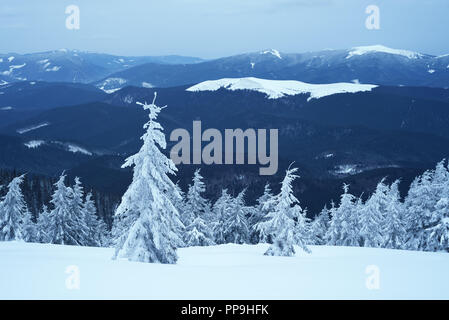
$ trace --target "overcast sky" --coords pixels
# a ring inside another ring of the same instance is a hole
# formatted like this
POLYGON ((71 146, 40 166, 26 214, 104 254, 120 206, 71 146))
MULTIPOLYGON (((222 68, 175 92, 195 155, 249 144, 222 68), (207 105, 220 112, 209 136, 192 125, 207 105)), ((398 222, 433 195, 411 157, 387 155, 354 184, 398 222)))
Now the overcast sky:
POLYGON ((300 52, 324 49, 339 49, 363 45, 380 44, 395 48, 408 49, 436 55, 449 53, 449 0, 128 0, 124 1, 112 0, 0 0, 0 52, 5 53, 11 52, 24 53, 66 48, 126 55, 154 55, 177 54, 210 58, 274 48, 282 52, 300 52), (377 5, 380 9, 380 30, 369 30, 364 26, 367 15, 364 11, 368 5, 377 5), (67 5, 77 5, 80 10, 80 30, 68 30, 65 25, 67 5))

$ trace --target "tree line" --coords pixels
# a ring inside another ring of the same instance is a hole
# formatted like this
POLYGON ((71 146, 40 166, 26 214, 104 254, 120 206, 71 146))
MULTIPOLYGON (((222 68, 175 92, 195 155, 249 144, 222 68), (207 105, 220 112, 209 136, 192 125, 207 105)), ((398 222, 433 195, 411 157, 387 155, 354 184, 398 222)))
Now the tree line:
POLYGON ((220 197, 212 204, 204 195, 206 188, 200 170, 196 170, 186 193, 168 177, 176 174, 177 168, 160 150, 167 148, 162 126, 156 120, 163 107, 156 106, 153 99, 153 104, 143 104, 144 109, 149 111, 149 120, 143 128, 147 130, 142 137, 143 144, 138 153, 127 158, 123 167, 133 167, 133 179, 116 210, 112 229, 109 233, 103 220, 97 217, 95 204, 90 193, 85 194, 80 179, 76 178, 73 186, 66 186, 64 173, 54 185, 54 191, 48 206, 44 206, 35 223, 32 219, 20 188, 24 175, 16 177, 7 185, 8 191, 0 203, 0 241, 21 240, 32 242, 88 246, 115 246, 114 259, 124 258, 133 261, 168 263, 175 263, 177 259, 176 249, 180 247, 217 245, 228 243, 247 244, 270 243, 265 255, 290 256, 295 254, 295 245, 307 252, 311 252, 310 245, 356 246, 431 251, 449 251, 449 169, 445 160, 438 163, 435 169, 426 171, 414 180, 405 199, 401 199, 398 187, 400 180, 387 184, 385 180, 380 181, 372 195, 366 200, 351 194, 349 185, 343 185, 343 192, 338 203, 332 203, 321 211, 313 220, 308 218, 293 190, 292 182, 299 177, 297 168, 287 168, 279 193, 273 194, 268 183, 254 207, 245 204, 245 189, 235 196, 223 189, 220 197))

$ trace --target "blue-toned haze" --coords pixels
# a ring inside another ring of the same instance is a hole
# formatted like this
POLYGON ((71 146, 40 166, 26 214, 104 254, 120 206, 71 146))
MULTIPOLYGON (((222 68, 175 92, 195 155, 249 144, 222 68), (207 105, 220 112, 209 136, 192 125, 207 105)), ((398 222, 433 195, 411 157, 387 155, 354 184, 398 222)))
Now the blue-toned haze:
POLYGON ((331 48, 338 49, 364 45, 382 44, 390 47, 408 49, 437 55, 449 52, 447 34, 449 27, 449 1, 445 0, 236 0, 132 0, 126 1, 88 0, 42 0, 38 1, 12 0, 2 0, 0 4, 0 52, 14 52, 23 53, 68 48, 124 55, 156 55, 177 54, 211 58, 261 50, 267 48, 275 48, 282 52, 301 52, 331 48), (65 28, 65 7, 72 4, 80 7, 80 30, 69 30, 65 28), (380 30, 365 29, 366 7, 372 4, 380 6, 380 30))

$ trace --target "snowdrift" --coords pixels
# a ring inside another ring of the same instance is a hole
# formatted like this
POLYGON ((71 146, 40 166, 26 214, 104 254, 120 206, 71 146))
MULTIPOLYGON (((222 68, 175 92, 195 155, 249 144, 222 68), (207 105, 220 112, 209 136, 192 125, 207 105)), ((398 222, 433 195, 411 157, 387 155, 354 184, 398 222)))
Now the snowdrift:
POLYGON ((262 255, 268 245, 227 245, 185 248, 178 251, 180 258, 177 265, 146 264, 111 260, 113 249, 10 242, 1 242, 0 247, 0 299, 449 299, 449 254, 352 247, 311 246, 312 254, 306 254, 298 249, 295 257, 268 257, 262 255), (79 271, 79 290, 66 284, 73 275, 73 270, 79 271), (373 275, 378 278, 378 289, 372 287, 373 275))

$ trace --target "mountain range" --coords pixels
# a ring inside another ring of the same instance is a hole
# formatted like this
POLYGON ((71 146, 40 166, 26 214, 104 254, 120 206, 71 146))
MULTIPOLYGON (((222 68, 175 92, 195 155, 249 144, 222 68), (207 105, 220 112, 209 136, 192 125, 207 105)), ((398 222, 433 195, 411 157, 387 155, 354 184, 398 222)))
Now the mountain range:
POLYGON ((131 67, 147 63, 170 64, 183 64, 196 63, 204 60, 192 57, 186 57, 174 55, 170 56, 151 56, 133 57, 119 56, 97 53, 93 53, 75 50, 60 49, 60 50, 28 54, 20 54, 14 53, 0 54, 0 85, 12 82, 23 81, 73 82, 74 83, 88 83, 96 81, 116 72, 122 71, 131 67))
MULTIPOLYGON (((391 179, 403 177, 404 191, 412 178, 449 154, 449 56, 435 56, 377 46, 297 54, 287 54, 271 50, 212 60, 175 56, 130 58, 70 51, 58 51, 42 54, 20 55, 0 55, 0 70, 13 70, 8 74, 1 73, 0 88, 0 167, 54 176, 65 170, 71 175, 79 175, 89 184, 119 197, 129 182, 131 171, 119 168, 125 158, 138 150, 147 114, 136 102, 153 100, 154 91, 158 93, 157 105, 168 105, 159 118, 167 135, 175 128, 192 129, 192 120, 202 120, 203 129, 210 128, 279 128, 279 172, 273 177, 260 178, 256 166, 202 166, 208 185, 208 195, 212 198, 218 195, 223 187, 228 187, 232 193, 249 186, 247 196, 251 203, 261 191, 266 180, 276 188, 285 168, 293 162, 300 168, 301 178, 295 187, 305 205, 315 212, 331 199, 337 200, 342 182, 350 182, 354 191, 368 194, 382 177, 387 176, 391 179), (56 71, 44 71, 38 62, 47 59, 47 69, 62 66, 56 71)), ((177 178, 184 189, 189 183, 194 167, 182 164, 177 178)), ((167 152, 175 142, 169 142, 167 152)))

